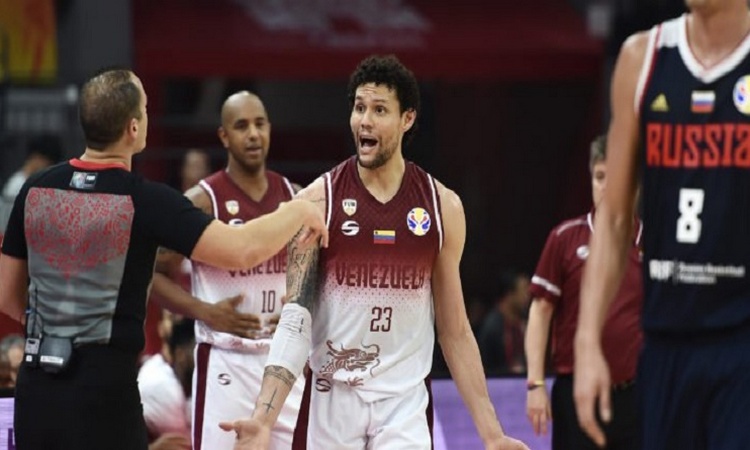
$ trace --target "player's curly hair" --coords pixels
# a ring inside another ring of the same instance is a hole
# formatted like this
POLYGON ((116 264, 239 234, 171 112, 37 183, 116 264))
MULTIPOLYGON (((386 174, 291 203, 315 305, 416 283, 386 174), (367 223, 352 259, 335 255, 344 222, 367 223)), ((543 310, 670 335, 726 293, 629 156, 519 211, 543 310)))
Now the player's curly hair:
MULTIPOLYGON (((348 85, 348 97, 350 104, 350 108, 353 107, 357 88, 368 83, 373 83, 377 85, 383 85, 395 91, 399 104, 400 114, 410 110, 414 110, 419 118, 420 98, 420 93, 417 81, 413 73, 401 63, 395 55, 372 55, 361 61, 351 76, 348 85)), ((409 143, 417 128, 417 119, 414 124, 404 135, 404 143, 409 143)))

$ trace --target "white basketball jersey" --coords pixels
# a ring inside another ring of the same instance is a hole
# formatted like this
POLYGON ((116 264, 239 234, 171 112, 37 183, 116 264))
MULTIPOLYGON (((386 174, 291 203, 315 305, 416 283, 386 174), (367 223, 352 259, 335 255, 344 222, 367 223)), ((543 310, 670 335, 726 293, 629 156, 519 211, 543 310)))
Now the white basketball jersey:
MULTIPOLYGON (((260 316, 267 331, 269 318, 280 313, 282 306, 282 297, 286 290, 286 248, 272 258, 254 267, 241 270, 226 270, 193 261, 192 288, 194 296, 209 303, 216 303, 224 299, 242 294, 243 300, 238 308, 240 312, 250 313, 260 316)), ((275 211, 281 202, 290 200, 293 195, 293 188, 287 179, 271 171, 267 171, 268 189, 264 197, 258 202, 253 201, 234 183, 225 171, 215 173, 198 183, 211 198, 214 217, 231 225, 238 225, 268 213, 275 211)), ((204 342, 221 348, 239 351, 258 353, 267 353, 270 347, 271 333, 259 339, 247 339, 210 329, 204 322, 196 321, 196 339, 198 343, 204 342)))
POLYGON ((356 159, 352 158, 323 176, 326 183, 327 219, 330 239, 328 248, 321 249, 319 268, 322 272, 319 303, 314 307, 311 366, 318 376, 315 389, 324 393, 329 379, 353 386, 364 401, 369 402, 399 395, 424 382, 431 369, 434 343, 434 312, 431 289, 432 268, 442 243, 442 227, 436 185, 432 177, 412 163, 407 163, 401 189, 389 202, 382 204, 373 197, 362 184, 357 172, 356 159))

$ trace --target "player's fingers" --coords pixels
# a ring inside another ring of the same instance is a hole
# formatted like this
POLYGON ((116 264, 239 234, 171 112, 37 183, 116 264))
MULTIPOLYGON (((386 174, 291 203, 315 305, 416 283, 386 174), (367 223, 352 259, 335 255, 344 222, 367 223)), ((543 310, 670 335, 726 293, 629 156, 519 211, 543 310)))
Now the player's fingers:
POLYGON ((581 390, 576 390, 575 395, 575 401, 579 424, 581 428, 597 445, 602 446, 604 442, 604 436, 594 417, 595 405, 595 391, 592 387, 581 390))
POLYGON ((539 436, 539 431, 540 431, 542 427, 541 422, 539 415, 535 413, 533 418, 532 421, 532 428, 534 428, 534 434, 538 436, 539 436))
POLYGON ((239 430, 239 427, 236 422, 219 422, 219 427, 223 430, 228 432, 237 431, 239 430))
POLYGON ((328 229, 324 228, 322 231, 320 239, 320 243, 321 247, 326 248, 328 247, 329 237, 328 229))
POLYGON ((260 329, 262 324, 261 320, 258 316, 251 314, 237 314, 235 318, 235 323, 240 326, 243 326, 254 329, 260 329))
POLYGON ((239 305, 242 301, 244 297, 243 294, 238 294, 238 295, 231 297, 228 299, 230 304, 235 307, 239 305))
POLYGON ((601 384, 599 391, 599 412, 600 416, 605 423, 609 423, 612 417, 611 398, 611 389, 606 384, 601 384))
POLYGON ((547 435, 548 428, 547 415, 543 413, 541 414, 540 415, 540 431, 541 435, 547 435))

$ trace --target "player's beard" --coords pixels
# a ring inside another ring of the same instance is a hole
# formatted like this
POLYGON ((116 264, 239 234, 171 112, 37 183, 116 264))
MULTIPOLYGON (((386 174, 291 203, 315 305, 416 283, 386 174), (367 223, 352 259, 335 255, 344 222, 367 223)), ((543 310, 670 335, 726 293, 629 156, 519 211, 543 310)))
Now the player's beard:
POLYGON ((358 165, 366 169, 372 170, 377 169, 381 167, 387 163, 391 158, 395 152, 395 145, 388 146, 382 146, 380 147, 372 160, 367 162, 363 160, 358 151, 357 155, 358 165))

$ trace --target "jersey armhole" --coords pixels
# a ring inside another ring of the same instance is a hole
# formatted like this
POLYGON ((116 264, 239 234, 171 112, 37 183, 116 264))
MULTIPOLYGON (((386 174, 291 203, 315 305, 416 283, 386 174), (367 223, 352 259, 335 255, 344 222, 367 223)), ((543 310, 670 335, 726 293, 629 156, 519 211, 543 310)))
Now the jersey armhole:
POLYGON ((652 75, 656 58, 656 52, 658 48, 658 44, 663 25, 659 24, 650 30, 646 49, 643 62, 636 87, 634 105, 636 116, 640 116, 642 106, 643 98, 648 87, 648 84, 652 75))
POLYGON ((212 215, 216 218, 218 218, 218 207, 216 197, 214 192, 210 185, 204 180, 200 180, 198 184, 208 195, 211 201, 212 207, 212 215))
POLYGON ((325 189, 326 209, 326 228, 330 229, 331 218, 332 212, 332 199, 333 197, 331 175, 329 171, 328 173, 324 174, 325 189))

